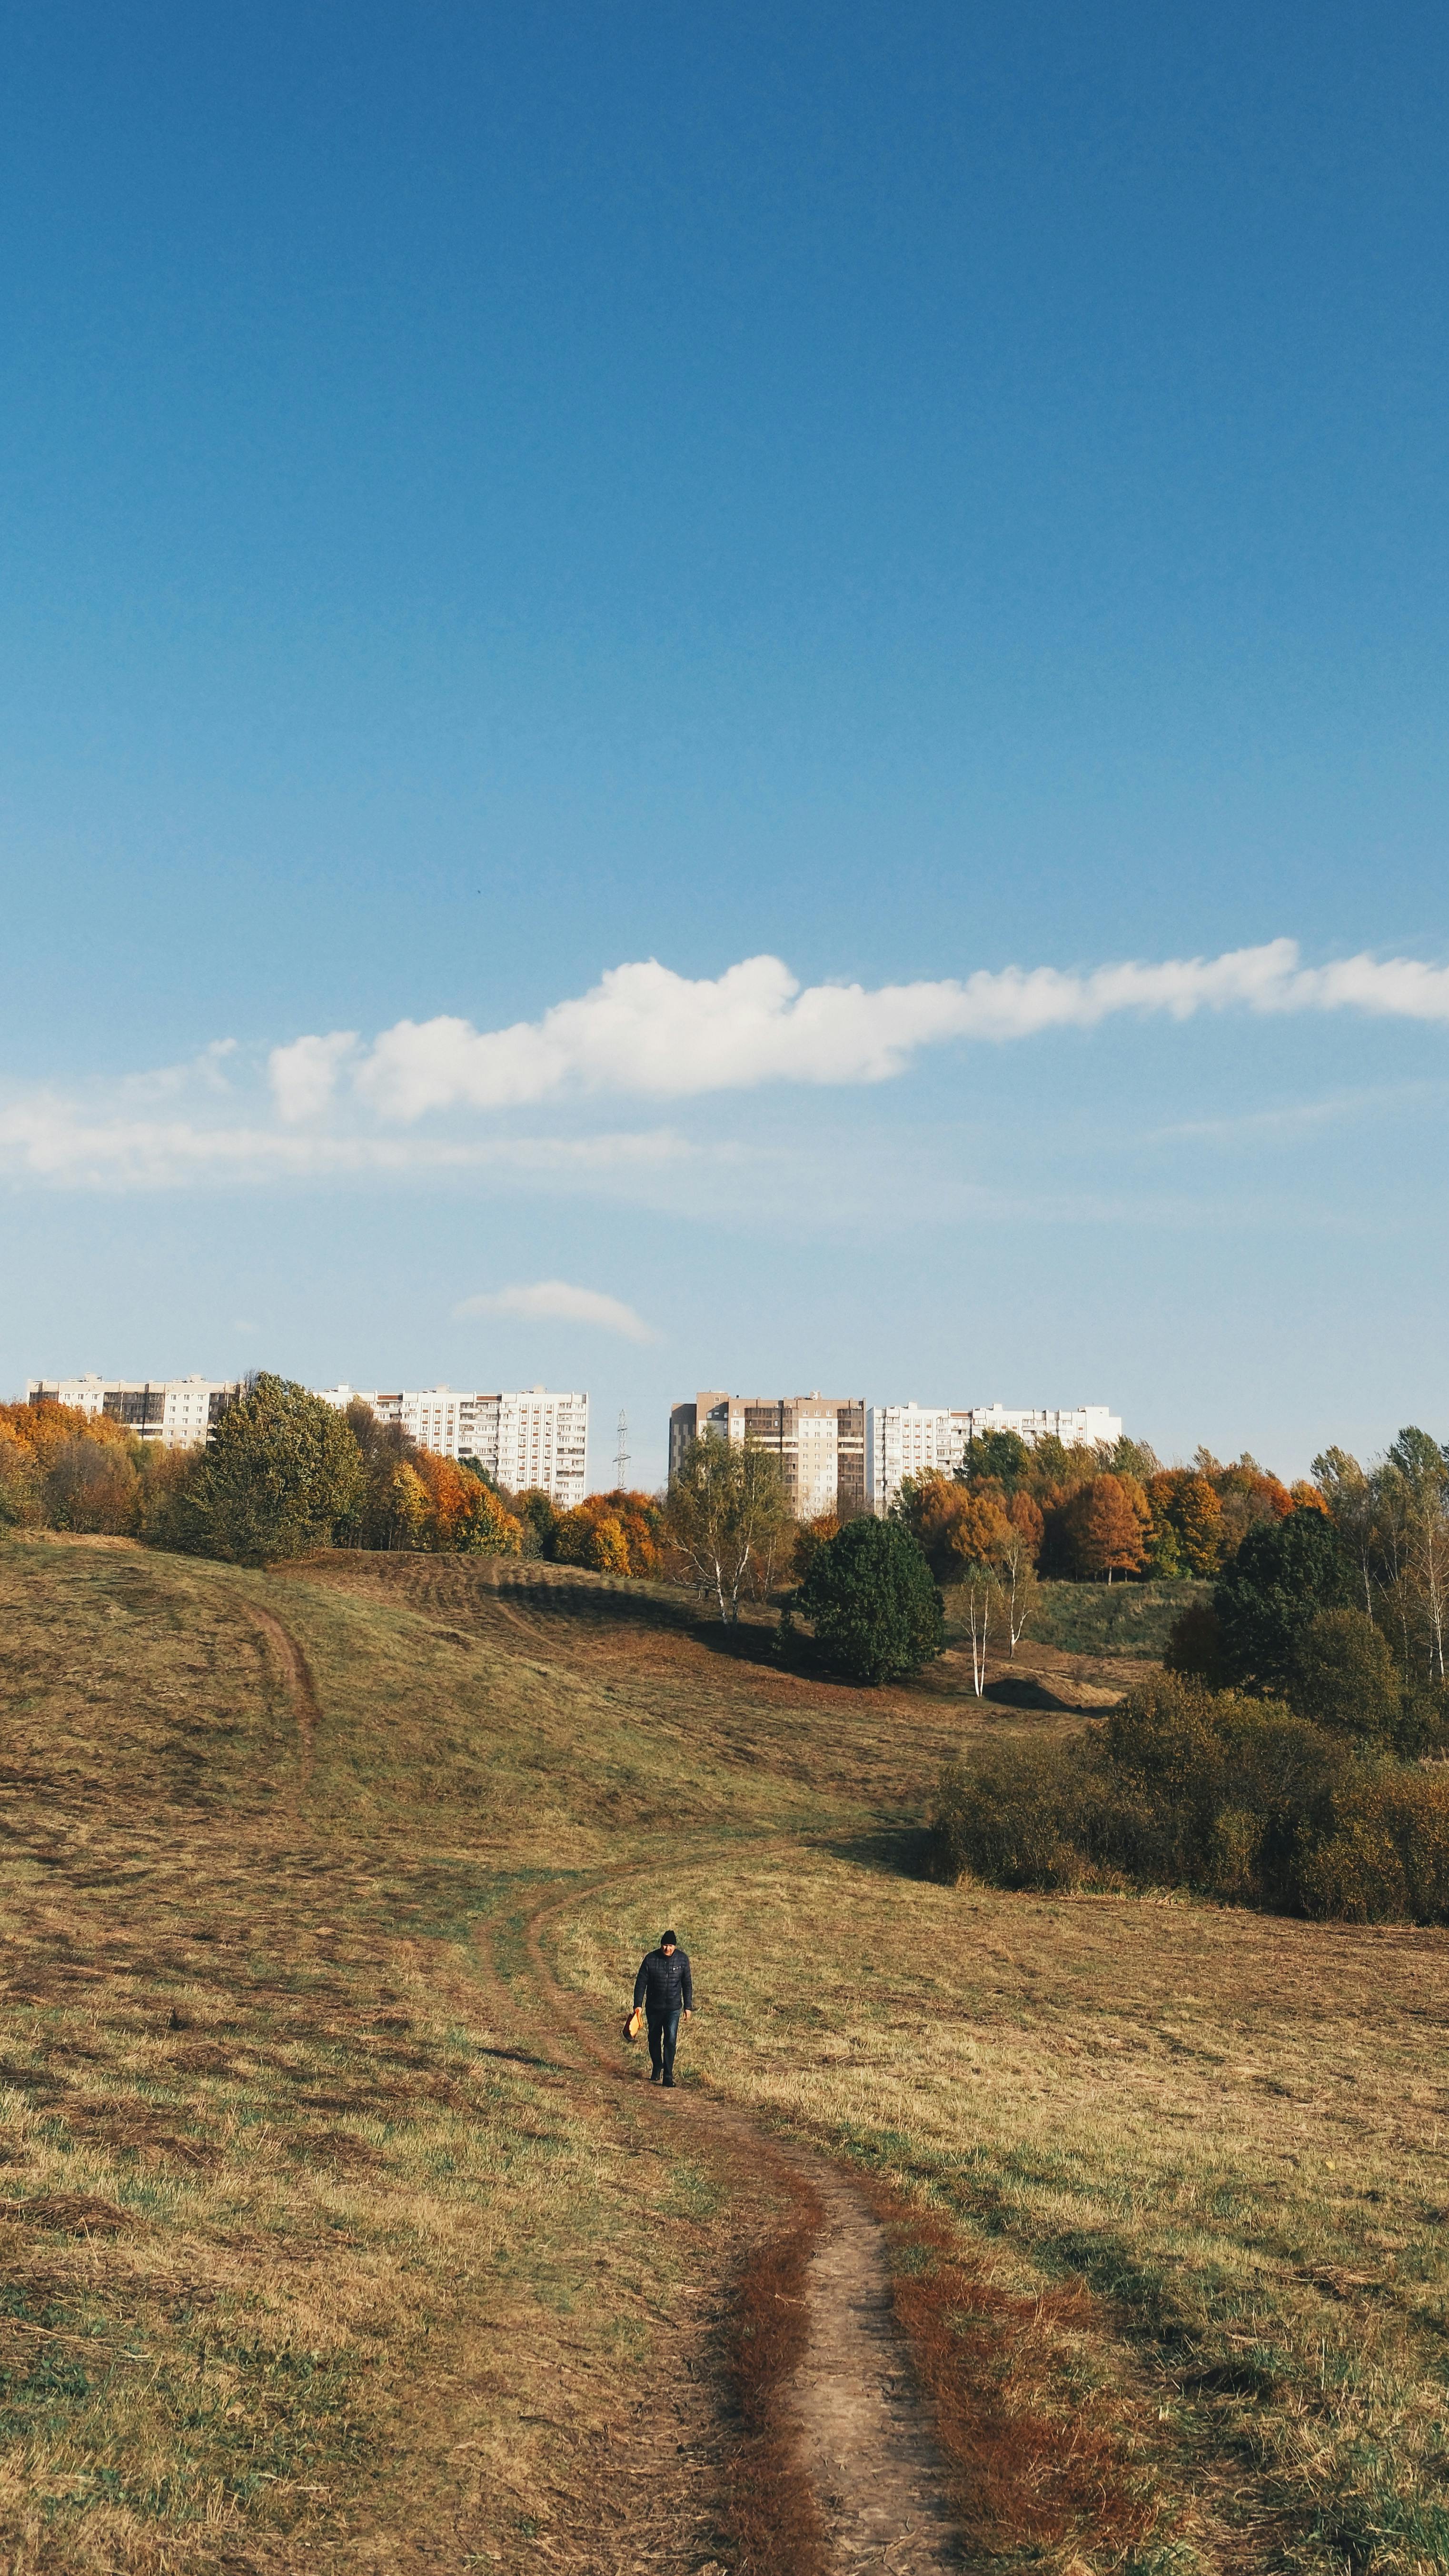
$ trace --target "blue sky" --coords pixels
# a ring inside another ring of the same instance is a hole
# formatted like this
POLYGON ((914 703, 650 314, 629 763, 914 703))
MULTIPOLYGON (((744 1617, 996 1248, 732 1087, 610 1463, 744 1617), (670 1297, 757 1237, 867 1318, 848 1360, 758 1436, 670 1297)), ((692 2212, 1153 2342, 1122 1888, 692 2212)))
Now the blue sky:
POLYGON ((1329 1438, 1372 1451, 1409 1418, 1449 1436, 1444 1367, 1446 424, 1446 20, 1430 7, 798 7, 412 6, 54 4, 8 27, 0 99, 0 705, 8 1034, 0 1069, 1 1375, 281 1368, 315 1382, 587 1385, 599 1482, 624 1403, 637 1477, 659 1477, 668 1402, 702 1383, 938 1401, 1110 1402, 1166 1452, 1245 1445, 1293 1473, 1329 1438), (1132 961, 1181 973, 1118 991, 1090 979, 1132 961), (1297 956, 1191 970, 1284 940, 1297 956))

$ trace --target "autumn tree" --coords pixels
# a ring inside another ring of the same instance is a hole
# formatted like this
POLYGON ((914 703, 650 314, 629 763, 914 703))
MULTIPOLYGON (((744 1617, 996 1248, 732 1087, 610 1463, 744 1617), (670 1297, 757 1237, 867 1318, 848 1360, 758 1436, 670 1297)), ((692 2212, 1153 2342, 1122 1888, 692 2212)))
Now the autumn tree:
POLYGON ((999 1492, 980 1488, 958 1494, 939 1520, 926 1529, 927 1551, 940 1580, 948 1585, 960 1583, 968 1566, 998 1563, 1012 1527, 999 1492))
POLYGON ((702 1589, 716 1599, 723 1622, 734 1625, 738 1621, 740 1596, 754 1567, 776 1547, 791 1517, 779 1462, 771 1451, 706 1434, 688 1443, 669 1489, 664 1515, 669 1538, 702 1589))
POLYGON ((1084 1570, 1091 1575, 1104 1575, 1109 1585, 1115 1572, 1138 1573, 1147 1559, 1141 1522, 1121 1479, 1111 1473, 1098 1476, 1086 1490, 1080 1525, 1079 1549, 1084 1570))
POLYGON ((592 1494, 570 1511, 554 1517, 544 1551, 558 1561, 594 1571, 646 1576, 659 1572, 662 1562, 662 1513, 657 1498, 635 1490, 616 1488, 609 1492, 592 1494))
POLYGON ((145 1459, 144 1445, 129 1429, 105 1416, 47 1402, 38 1406, 20 1402, 0 1407, 0 1435, 9 1453, 4 1477, 9 1501, 0 1496, 0 1519, 30 1520, 63 1529, 116 1535, 133 1533, 139 1524, 140 1475, 145 1459))
POLYGON ((472 1489, 454 1525, 453 1545, 459 1552, 495 1556, 516 1556, 522 1552, 523 1534, 521 1523, 507 1508, 498 1492, 482 1476, 472 1476, 469 1481, 472 1489))
POLYGON ((1218 1469, 1212 1480, 1221 1508, 1219 1547, 1224 1560, 1240 1545, 1249 1528, 1262 1522, 1286 1518, 1295 1507, 1292 1495, 1278 1477, 1263 1469, 1250 1453, 1244 1452, 1238 1461, 1218 1469))
POLYGON ((1202 1578, 1215 1573, 1222 1559, 1222 1506, 1213 1484, 1201 1472, 1185 1477, 1177 1491, 1174 1524, 1179 1536, 1182 1558, 1189 1572, 1202 1578))
POLYGON ((1040 1591, 1035 1568, 1042 1532, 1042 1516, 1028 1495, 1018 1494, 1012 1498, 997 1561, 1002 1585, 1002 1604, 1010 1652, 1013 1658, 1037 1605, 1040 1591))
POLYGON ((555 1528, 553 1552, 556 1562, 597 1572, 627 1573, 630 1569, 628 1539, 618 1515, 605 1510, 590 1510, 580 1505, 562 1515, 555 1528))
POLYGON ((129 1532, 135 1519, 139 1481, 133 1460, 118 1446, 103 1443, 82 1435, 62 1441, 52 1449, 42 1477, 41 1489, 46 1520, 56 1529, 117 1535, 129 1532))
POLYGON ((42 1519, 43 1511, 39 1470, 32 1447, 12 1435, 8 1427, 0 1426, 0 1526, 30 1526, 42 1519))

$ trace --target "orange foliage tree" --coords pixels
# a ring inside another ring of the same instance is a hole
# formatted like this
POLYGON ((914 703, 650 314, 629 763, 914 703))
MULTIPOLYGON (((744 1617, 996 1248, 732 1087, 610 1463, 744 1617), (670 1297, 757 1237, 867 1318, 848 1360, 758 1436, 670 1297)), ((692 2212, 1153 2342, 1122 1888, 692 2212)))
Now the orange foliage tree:
POLYGON ((1142 1521, 1124 1480, 1109 1472, 1097 1477, 1082 1491, 1077 1518, 1077 1547, 1082 1570, 1089 1575, 1103 1575, 1110 1584, 1114 1573, 1134 1574, 1144 1567, 1147 1553, 1142 1521))
POLYGON ((124 1426, 106 1417, 51 1403, 37 1406, 17 1401, 0 1406, 0 1429, 9 1455, 4 1484, 14 1500, 9 1508, 0 1495, 0 1516, 41 1521, 59 1529, 128 1535, 140 1527, 144 1445, 124 1426))
POLYGON ((647 1576, 659 1572, 662 1560, 660 1507, 653 1497, 639 1491, 618 1488, 609 1493, 589 1495, 582 1504, 559 1516, 553 1529, 549 1551, 557 1561, 595 1571, 647 1576))

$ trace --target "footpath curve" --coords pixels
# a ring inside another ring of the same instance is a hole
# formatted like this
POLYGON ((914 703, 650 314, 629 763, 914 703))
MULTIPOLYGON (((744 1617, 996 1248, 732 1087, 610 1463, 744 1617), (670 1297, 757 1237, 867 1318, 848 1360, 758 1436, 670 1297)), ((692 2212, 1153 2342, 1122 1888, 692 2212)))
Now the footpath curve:
MULTIPOLYGON (((708 2086, 690 2084, 667 2093, 646 2083, 647 2060, 622 2059, 617 2033, 604 2037, 598 2012, 557 1978, 543 1943, 544 1927, 599 1892, 642 1873, 637 1865, 604 1874, 583 1887, 539 1897, 524 1913, 523 1935, 531 1975, 555 2031, 568 2031, 603 2080, 640 2086, 658 2116, 684 2124, 697 2148, 728 2148, 812 2202, 818 2221, 800 2285, 806 2308, 803 2353, 782 2400, 792 2447, 814 2501, 825 2566, 832 2570, 890 2569, 894 2576, 936 2576, 963 2563, 945 2500, 946 2474, 932 2419, 893 2311, 889 2261, 881 2226, 848 2173, 819 2151, 781 2140, 708 2086)), ((625 2009, 622 2000, 604 2026, 611 2031, 625 2009)))

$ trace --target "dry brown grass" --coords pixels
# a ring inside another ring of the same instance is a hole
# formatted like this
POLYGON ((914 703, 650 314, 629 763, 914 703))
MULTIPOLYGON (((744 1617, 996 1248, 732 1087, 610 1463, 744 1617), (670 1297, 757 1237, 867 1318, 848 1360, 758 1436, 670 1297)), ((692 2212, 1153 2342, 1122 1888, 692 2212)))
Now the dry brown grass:
POLYGON ((758 1628, 728 1646, 668 1597, 538 1569, 333 1559, 266 1578, 99 1543, 34 1538, 0 1553, 5 1730, 0 1768, 0 2231, 7 2289, 0 2303, 0 2565, 6 2576, 431 2567, 662 2569, 679 2546, 730 2564, 714 2408, 718 2298, 766 2218, 627 2089, 572 2063, 542 2005, 523 1925, 542 1892, 627 1860, 637 1875, 560 1919, 548 1935, 565 1973, 611 2025, 639 1953, 678 1918, 700 1981, 686 2070, 857 2165, 896 2240, 897 2297, 958 2462, 977 2565, 1415 2576, 1445 2567, 1449 1941, 1441 1933, 1337 1931, 1200 1907, 950 1892, 908 1874, 921 1796, 963 1734, 1071 1724, 1044 1666, 1036 1705, 977 1704, 952 1659, 914 1690, 863 1694, 779 1672, 758 1628), (261 1610, 298 1642, 316 1695, 308 1742, 261 1610))
POLYGON ((895 2309, 934 2407, 941 2446, 951 2466, 960 2527, 975 2555, 990 2562, 1022 2551, 1115 2564, 1141 2556, 1159 2530, 1166 2506, 1161 2482, 1145 2471, 1115 2410, 1085 2383, 1077 2357, 1102 2338, 1107 2321, 1079 2282, 1024 2295, 1006 2290, 963 2261, 960 2234, 877 2178, 870 2193, 893 2241, 895 2309))
POLYGON ((729 2471, 729 2524, 739 2576, 822 2576, 828 2563, 819 2504, 798 2460, 788 2421, 787 2392, 809 2339, 805 2291, 810 2254, 823 2222, 819 2196, 805 2179, 787 2176, 789 2206, 787 2219, 751 2252, 733 2294, 728 2342, 727 2379, 744 2434, 732 2453, 729 2471))
MULTIPOLYGON (((1041 2504, 1036 2549, 1048 2565, 1158 2564, 1174 2527, 1181 2564, 1405 2573, 1449 2566, 1445 2377, 1449 2132, 1443 2041, 1449 2014, 1449 1942, 1442 1933, 1349 1932, 1191 1906, 947 1891, 891 1872, 876 1856, 804 1852, 700 1867, 680 1879, 676 1910, 699 1974, 696 2052, 704 2078, 803 2137, 849 2155, 926 2234, 907 2238, 902 2300, 945 2412, 982 2463, 972 2508, 979 2549, 1005 2564, 1041 2504), (1070 2450, 1101 2497, 1091 2512, 1046 2467, 1070 2450)), ((562 1973, 597 1989, 637 1930, 624 1892, 596 1900, 557 1936, 562 1973)))
POLYGON ((0 1782, 0 2240, 5 2252, 0 2561, 7 2570, 220 2569, 459 2563, 652 2563, 667 2514, 616 2461, 649 2466, 666 2433, 651 2375, 694 2347, 694 2285, 735 2259, 736 2228, 711 2176, 561 2064, 510 1946, 510 1909, 533 1874, 608 1838, 607 1768, 626 1751, 626 1711, 592 1771, 577 1759, 578 1694, 538 1689, 537 1649, 459 1649, 406 1611, 108 1544, 33 1539, 0 1554, 5 1750, 0 1782), (300 1635, 319 1699, 309 1778, 285 1669, 252 1615, 261 1607, 300 1635), (473 1932, 494 1925, 499 1974, 481 1978, 473 1932))

